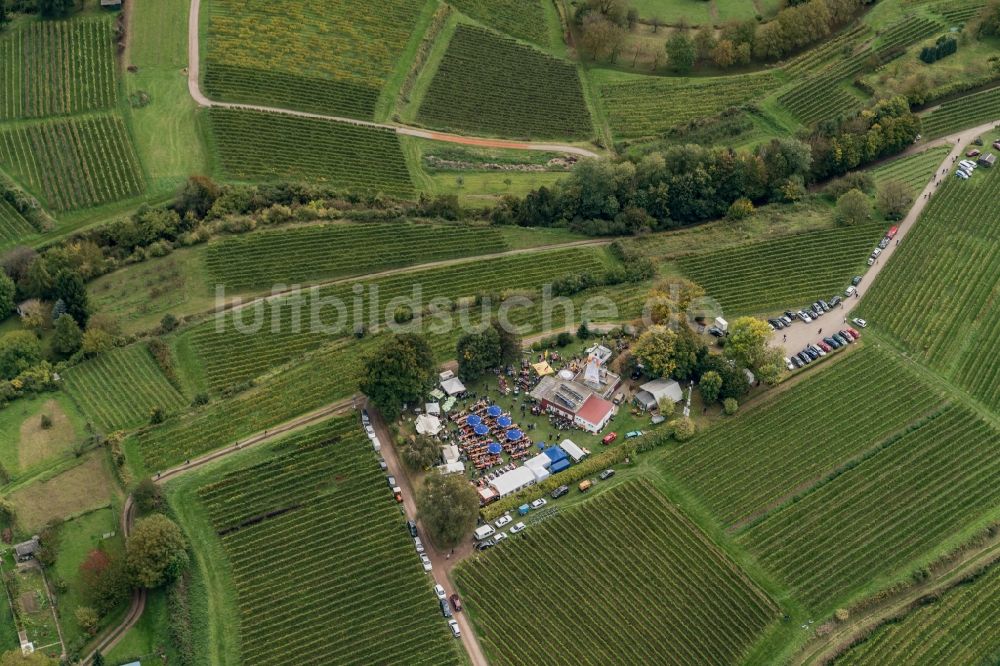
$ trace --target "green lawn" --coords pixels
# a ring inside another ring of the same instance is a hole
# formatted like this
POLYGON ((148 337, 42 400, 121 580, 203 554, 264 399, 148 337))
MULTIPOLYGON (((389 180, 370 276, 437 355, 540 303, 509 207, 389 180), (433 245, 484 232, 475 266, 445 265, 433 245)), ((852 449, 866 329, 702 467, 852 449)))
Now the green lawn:
POLYGON ((137 66, 138 72, 124 74, 126 93, 131 96, 143 91, 149 95, 151 103, 141 108, 129 108, 128 117, 139 154, 148 174, 152 193, 171 192, 190 175, 209 172, 210 168, 200 129, 197 107, 187 90, 187 23, 189 4, 186 0, 159 0, 154 3, 137 4, 129 9, 131 38, 127 64, 137 66))
POLYGON ((27 472, 36 470, 69 451, 73 444, 85 437, 84 418, 71 400, 64 393, 47 393, 13 402, 0 412, 0 464, 12 480, 27 472), (50 416, 53 425, 49 428, 41 428, 41 415, 50 416))

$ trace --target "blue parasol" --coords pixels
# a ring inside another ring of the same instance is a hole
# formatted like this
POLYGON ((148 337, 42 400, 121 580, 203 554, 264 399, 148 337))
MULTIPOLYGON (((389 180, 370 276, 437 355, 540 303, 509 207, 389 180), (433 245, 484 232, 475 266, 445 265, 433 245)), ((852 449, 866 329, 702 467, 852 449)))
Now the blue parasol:
POLYGON ((499 417, 502 413, 502 409, 496 405, 492 405, 488 408, 487 412, 489 416, 494 418, 499 417))
POLYGON ((502 416, 497 419, 497 424, 502 428, 507 428, 511 426, 513 422, 511 418, 507 416, 502 416))
POLYGON ((481 417, 475 414, 471 414, 466 417, 466 424, 473 427, 479 425, 482 421, 481 417))
POLYGON ((495 455, 499 454, 503 451, 501 444, 497 443, 498 442, 493 442, 488 445, 488 453, 495 455))
POLYGON ((489 428, 484 424, 480 424, 475 426, 474 430, 475 434, 481 436, 485 435, 489 432, 489 428))
POLYGON ((517 429, 512 429, 507 431, 506 435, 509 440, 514 441, 522 438, 523 434, 521 430, 517 429))

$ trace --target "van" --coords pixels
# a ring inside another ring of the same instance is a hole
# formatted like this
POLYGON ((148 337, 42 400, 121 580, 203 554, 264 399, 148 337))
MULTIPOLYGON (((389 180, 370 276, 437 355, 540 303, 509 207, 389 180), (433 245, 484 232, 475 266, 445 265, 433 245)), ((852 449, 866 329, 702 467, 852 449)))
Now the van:
POLYGON ((376 436, 371 439, 372 443, 373 449, 376 453, 380 453, 381 447, 380 439, 376 436))
POLYGON ((492 526, 487 524, 479 527, 475 529, 474 534, 475 540, 480 541, 487 539, 495 534, 495 528, 492 526))
POLYGON ((588 480, 585 480, 580 482, 578 487, 580 492, 585 492, 590 489, 592 485, 592 481, 588 480))

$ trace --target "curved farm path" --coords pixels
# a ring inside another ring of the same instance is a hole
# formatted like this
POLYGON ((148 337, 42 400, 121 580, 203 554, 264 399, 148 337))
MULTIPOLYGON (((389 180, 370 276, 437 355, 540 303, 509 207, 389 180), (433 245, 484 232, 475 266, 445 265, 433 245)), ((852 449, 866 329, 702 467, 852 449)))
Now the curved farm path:
POLYGON ((543 143, 521 142, 498 139, 472 137, 433 131, 401 125, 380 123, 339 116, 312 113, 283 108, 246 104, 221 102, 209 99, 200 89, 200 40, 199 21, 201 0, 191 0, 188 30, 188 86, 191 96, 199 106, 249 110, 290 115, 299 117, 325 120, 365 127, 378 128, 392 130, 398 134, 439 141, 478 147, 551 152, 559 152, 592 158, 600 157, 597 153, 581 147, 555 143, 543 143))
MULTIPOLYGON (((796 353, 822 337, 817 331, 821 329, 829 332, 841 328, 850 317, 850 312, 860 303, 860 298, 871 286, 892 257, 897 247, 913 227, 940 183, 946 178, 951 176, 953 164, 963 155, 963 151, 976 137, 993 129, 1000 121, 994 121, 923 144, 913 146, 902 153, 899 157, 915 154, 938 146, 951 145, 952 149, 939 165, 931 179, 917 197, 909 212, 903 220, 897 223, 899 229, 895 241, 885 248, 875 264, 864 273, 857 289, 857 296, 845 299, 840 307, 833 310, 830 317, 825 317, 808 324, 796 321, 791 327, 774 332, 770 342, 772 346, 785 349, 787 354, 796 353)), ((797 309, 798 305, 789 303, 789 309, 797 309)))

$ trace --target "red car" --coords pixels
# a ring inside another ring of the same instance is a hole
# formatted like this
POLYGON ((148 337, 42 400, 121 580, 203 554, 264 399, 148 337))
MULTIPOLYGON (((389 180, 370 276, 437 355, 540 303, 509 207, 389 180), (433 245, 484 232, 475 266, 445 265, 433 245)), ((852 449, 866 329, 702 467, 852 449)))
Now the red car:
POLYGON ((890 240, 894 238, 898 232, 898 226, 894 226, 889 229, 889 230, 886 235, 886 237, 890 239, 890 240))
POLYGON ((829 352, 833 350, 832 349, 828 344, 823 341, 819 341, 815 344, 825 352, 829 352))
POLYGON ((615 441, 617 437, 617 432, 611 432, 602 439, 602 444, 607 445, 615 441))
POLYGON ((462 609, 462 605, 459 597, 457 593, 450 595, 450 600, 452 607, 455 612, 460 612, 462 609))
POLYGON ((971 149, 966 153, 966 157, 971 157, 969 158, 978 157, 981 153, 982 152, 977 149, 971 149))
POLYGON ((860 334, 856 329, 848 327, 847 331, 854 337, 855 340, 860 339, 861 335, 860 334))

